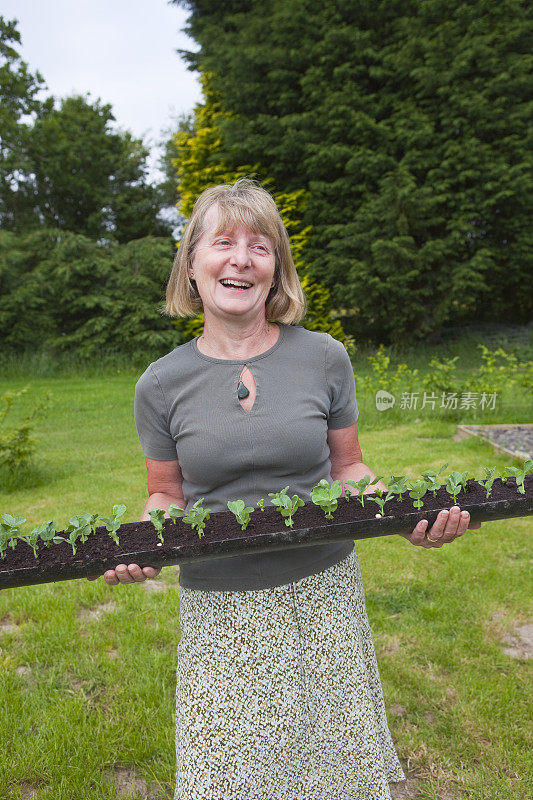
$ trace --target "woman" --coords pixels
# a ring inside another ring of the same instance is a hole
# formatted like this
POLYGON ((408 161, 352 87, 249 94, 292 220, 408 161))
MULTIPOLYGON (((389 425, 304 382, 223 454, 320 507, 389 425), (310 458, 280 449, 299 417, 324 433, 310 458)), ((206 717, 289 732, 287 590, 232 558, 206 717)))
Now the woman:
MULTIPOLYGON (((248 506, 287 485, 306 500, 318 480, 356 480, 373 471, 363 463, 357 435, 357 411, 353 370, 343 345, 328 335, 293 325, 305 316, 305 300, 292 259, 287 233, 271 195, 249 179, 207 190, 197 200, 174 263, 167 290, 167 312, 173 316, 190 316, 204 310, 203 334, 150 365, 136 385, 135 419, 147 467, 149 495, 142 519, 153 506, 167 509, 172 502, 188 508, 200 497, 214 511, 226 510, 226 500, 242 498, 248 506)), ((183 565, 180 572, 180 626, 176 702, 177 800, 384 800, 390 798, 389 782, 405 779, 389 733, 358 563, 352 543, 331 543, 266 554, 254 554, 183 565)), ((457 507, 440 513, 431 530, 423 520, 407 538, 422 547, 439 547, 463 534, 469 525, 469 515, 457 507)), ((157 576, 159 569, 122 564, 104 574, 107 584, 130 583, 157 576)))

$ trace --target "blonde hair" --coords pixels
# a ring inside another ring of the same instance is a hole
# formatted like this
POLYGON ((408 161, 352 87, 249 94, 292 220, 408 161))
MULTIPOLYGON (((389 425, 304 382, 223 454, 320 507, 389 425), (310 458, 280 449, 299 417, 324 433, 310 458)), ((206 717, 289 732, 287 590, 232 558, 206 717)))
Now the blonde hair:
POLYGON ((274 244, 275 261, 274 286, 270 291, 265 304, 265 316, 270 320, 289 324, 301 322, 306 312, 306 301, 291 253, 289 237, 274 200, 270 194, 255 181, 242 177, 233 184, 224 184, 206 189, 197 199, 177 251, 167 286, 165 312, 172 317, 194 317, 202 310, 203 305, 194 280, 190 280, 189 273, 199 240, 205 230, 205 218, 209 209, 215 204, 218 209, 218 220, 217 235, 237 225, 242 225, 253 232, 270 238, 274 244))

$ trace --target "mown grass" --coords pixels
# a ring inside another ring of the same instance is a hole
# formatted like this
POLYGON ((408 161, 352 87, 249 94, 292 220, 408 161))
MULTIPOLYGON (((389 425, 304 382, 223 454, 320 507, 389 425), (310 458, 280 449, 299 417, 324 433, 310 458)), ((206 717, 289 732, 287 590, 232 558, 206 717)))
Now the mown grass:
MULTIPOLYGON (((400 756, 414 773, 422 799, 514 800, 527 796, 531 782, 531 684, 527 661, 504 654, 503 639, 531 618, 531 582, 530 519, 489 523, 445 548, 427 551, 394 536, 357 543, 392 735, 400 756)), ((152 797, 171 798, 174 773, 174 701, 179 592, 175 568, 169 567, 151 584, 112 588, 100 582, 77 581, 1 591, 0 597, 0 798, 8 800, 34 795, 39 800, 107 800, 117 796, 114 777, 119 768, 129 769, 151 786, 152 797)), ((37 377, 15 376, 0 382, 0 392, 30 384, 35 395, 49 388, 53 401, 48 414, 38 425, 38 446, 34 465, 21 479, 3 474, 0 510, 23 514, 31 524, 53 518, 62 526, 72 514, 92 509, 106 514, 117 501, 128 505, 127 520, 137 519, 146 497, 144 462, 133 422, 133 387, 140 370, 126 361, 99 374, 97 370, 37 377)), ((478 440, 453 440, 457 420, 429 414, 399 419, 394 428, 384 421, 388 412, 372 412, 373 396, 359 393, 361 441, 365 461, 379 473, 417 472, 449 461, 450 467, 479 474, 482 465, 505 466, 509 461, 478 440)), ((528 398, 519 392, 509 399, 509 421, 522 422, 528 398)), ((32 402, 28 392, 22 402, 28 409, 32 402)))

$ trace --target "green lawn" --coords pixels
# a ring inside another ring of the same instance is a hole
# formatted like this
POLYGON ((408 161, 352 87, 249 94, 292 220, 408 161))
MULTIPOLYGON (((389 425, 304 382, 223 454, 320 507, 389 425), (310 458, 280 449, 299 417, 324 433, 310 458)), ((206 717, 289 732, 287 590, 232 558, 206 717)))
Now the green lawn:
MULTIPOLYGON (((521 519, 487 524, 445 548, 427 551, 394 536, 357 543, 391 729, 400 757, 416 779, 421 799, 515 800, 526 797, 533 780, 531 761, 531 673, 526 660, 505 655, 503 640, 531 618, 531 520, 521 519)), ((117 780, 130 781, 132 797, 171 798, 174 772, 174 697, 179 598, 176 569, 164 569, 156 582, 116 588, 97 582, 78 581, 0 591, 0 799, 33 797, 39 800, 108 800, 117 796, 117 780)), ((54 398, 49 413, 39 424, 35 466, 0 495, 0 512, 21 513, 33 524, 52 518, 62 526, 71 514, 93 509, 107 514, 115 502, 127 504, 127 520, 138 519, 146 494, 144 463, 133 421, 133 386, 140 371, 122 364, 121 371, 84 372, 0 381, 0 392, 30 384, 35 395, 49 388, 54 398)), ((458 421, 429 413, 414 416, 402 411, 392 428, 387 412, 376 412, 373 395, 360 393, 360 436, 365 462, 382 473, 415 472, 448 462, 452 468, 479 474, 482 465, 504 466, 510 461, 479 441, 452 439, 458 421)), ((525 422, 526 392, 513 392, 502 412, 510 421, 525 422)))

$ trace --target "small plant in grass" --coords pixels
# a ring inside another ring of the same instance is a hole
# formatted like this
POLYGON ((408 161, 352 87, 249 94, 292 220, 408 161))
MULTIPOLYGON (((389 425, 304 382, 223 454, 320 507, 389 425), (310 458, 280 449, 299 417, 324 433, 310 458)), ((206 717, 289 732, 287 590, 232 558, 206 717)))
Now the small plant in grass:
POLYGON ((488 499, 491 493, 493 484, 496 479, 494 474, 496 470, 496 466, 491 468, 483 467, 484 473, 484 479, 476 481, 486 490, 486 498, 488 499))
POLYGON ((211 509, 202 507, 202 505, 204 498, 201 498, 194 503, 186 514, 182 517, 182 521, 188 524, 197 531, 199 537, 202 537, 205 527, 206 521, 209 520, 211 509))
POLYGON ((358 493, 357 498, 364 508, 364 492, 369 486, 373 485, 381 480, 381 476, 376 476, 373 480, 371 475, 367 474, 358 481, 356 482, 350 480, 345 482, 345 494, 348 501, 352 493, 346 487, 348 484, 357 490, 358 493))
POLYGON ((454 505, 457 503, 457 495, 460 493, 461 489, 466 489, 466 482, 468 474, 467 472, 452 471, 448 476, 445 483, 445 489, 453 498, 454 505))
POLYGON ((432 492, 434 497, 436 498, 436 493, 442 484, 437 479, 444 471, 448 466, 446 462, 437 473, 433 470, 427 470, 421 473, 422 477, 429 483, 428 490, 432 492))
POLYGON ((533 460, 530 459, 525 461, 521 468, 510 466, 505 466, 505 477, 515 477, 518 493, 525 494, 525 486, 524 488, 525 477, 527 474, 533 472, 533 460))
POLYGON ((373 491, 377 496, 375 497, 371 495, 367 498, 375 503, 379 506, 381 515, 384 515, 384 507, 386 502, 393 498, 395 492, 389 490, 385 496, 384 490, 377 488, 373 491))
POLYGON ((161 543, 164 543, 163 532, 163 525, 165 518, 165 510, 158 508, 153 508, 148 511, 151 521, 155 528, 159 539, 161 543))
POLYGON ((9 514, 2 514, 0 517, 0 557, 4 560, 8 545, 13 549, 15 549, 18 536, 20 533, 20 526, 27 520, 22 517, 16 517, 9 514))
POLYGON ((110 537, 114 540, 116 544, 119 544, 119 538, 117 532, 121 524, 120 519, 126 512, 126 506, 123 504, 113 505, 112 514, 107 517, 100 517, 101 520, 109 533, 110 537))
POLYGON ((278 493, 269 493, 269 496, 272 500, 272 504, 277 507, 282 516, 285 518, 285 525, 292 528, 293 524, 292 516, 298 508, 304 505, 304 501, 295 493, 291 499, 287 493, 289 486, 287 486, 278 493))
POLYGON ((409 488, 409 496, 414 500, 413 505, 415 508, 419 509, 423 507, 422 497, 425 495, 430 487, 430 485, 427 481, 423 479, 419 479, 411 482, 409 488))
POLYGON ((327 519, 333 519, 333 512, 337 510, 338 504, 338 499, 342 494, 342 484, 338 479, 330 485, 326 479, 322 479, 317 486, 313 487, 310 493, 311 500, 316 505, 321 507, 324 512, 327 519))
POLYGON ((240 499, 233 501, 228 501, 227 504, 228 509, 234 514, 243 531, 247 528, 254 509, 253 507, 245 507, 244 501, 240 499))
POLYGON ((387 486, 388 490, 398 497, 398 501, 401 503, 403 500, 402 495, 408 491, 408 480, 406 476, 391 476, 390 481, 387 486))

